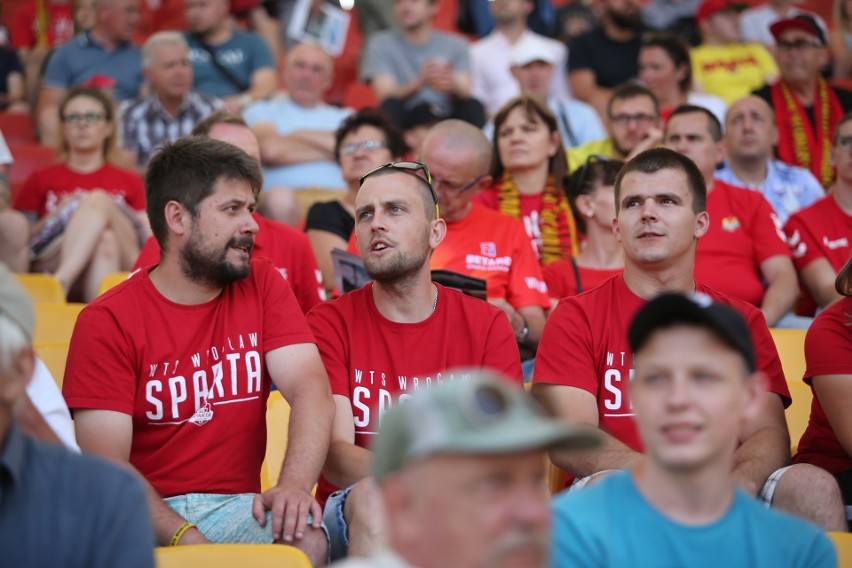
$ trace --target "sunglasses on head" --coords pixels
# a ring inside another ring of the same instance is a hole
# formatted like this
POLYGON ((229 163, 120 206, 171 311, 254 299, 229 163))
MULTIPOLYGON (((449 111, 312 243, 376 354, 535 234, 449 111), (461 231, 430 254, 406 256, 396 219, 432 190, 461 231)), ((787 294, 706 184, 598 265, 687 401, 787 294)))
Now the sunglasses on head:
POLYGON ((413 175, 422 181, 427 185, 435 205, 436 217, 440 218, 438 202, 438 198, 432 183, 432 177, 430 172, 426 165, 420 162, 412 161, 398 161, 384 164, 373 169, 362 175, 359 179, 359 187, 363 185, 364 181, 373 174, 388 169, 395 169, 413 175), (421 177, 417 172, 422 172, 425 177, 421 177))

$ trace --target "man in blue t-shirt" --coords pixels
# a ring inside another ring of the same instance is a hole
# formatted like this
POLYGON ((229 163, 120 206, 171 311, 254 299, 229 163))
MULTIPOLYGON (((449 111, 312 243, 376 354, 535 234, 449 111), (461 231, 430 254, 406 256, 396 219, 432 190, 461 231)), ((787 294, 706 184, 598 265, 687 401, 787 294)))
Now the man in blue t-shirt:
POLYGON ((189 54, 193 69, 193 89, 207 95, 223 99, 228 110, 235 113, 251 102, 269 97, 277 89, 277 79, 272 56, 266 44, 255 34, 238 30, 230 14, 228 0, 185 0, 185 7, 188 26, 187 40, 190 49, 189 54))
POLYGON ((636 315, 628 331, 629 346, 635 355, 635 372, 629 388, 638 428, 647 452, 629 470, 612 473, 592 487, 563 494, 554 501, 554 566, 666 566, 835 567, 837 559, 832 544, 818 526, 766 507, 737 487, 730 470, 742 425, 759 414, 766 397, 765 377, 756 370, 756 358, 746 321, 734 310, 696 292, 689 296, 666 293, 647 303, 636 315))

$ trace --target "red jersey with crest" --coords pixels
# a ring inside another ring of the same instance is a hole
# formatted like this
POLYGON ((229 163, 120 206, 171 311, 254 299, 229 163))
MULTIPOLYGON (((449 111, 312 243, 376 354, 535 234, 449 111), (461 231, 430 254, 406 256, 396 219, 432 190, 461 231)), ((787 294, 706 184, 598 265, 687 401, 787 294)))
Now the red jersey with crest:
POLYGON ((760 192, 737 187, 715 179, 714 188, 707 196, 707 211, 710 217, 709 231, 698 241, 694 271, 696 280, 724 294, 744 300, 757 307, 761 305, 765 291, 759 264, 772 257, 778 255, 789 257, 790 253, 778 219, 770 204, 760 192))
MULTIPOLYGON (((633 373, 633 355, 627 340, 627 331, 634 315, 646 301, 629 289, 621 274, 612 278, 597 288, 582 294, 562 299, 546 322, 537 353, 533 382, 575 387, 593 394, 598 401, 599 425, 603 430, 636 451, 643 451, 628 397, 628 385, 633 373)), ((718 302, 732 306, 745 317, 755 346, 758 368, 769 377, 769 390, 780 395, 788 407, 790 397, 776 349, 761 312, 746 302, 721 294, 700 283, 696 283, 696 291, 706 294, 718 302)))
MULTIPOLYGON (((521 219, 531 244, 537 256, 540 260, 543 243, 541 228, 544 192, 535 195, 519 194, 519 200, 521 219)), ((471 200, 495 211, 500 211, 500 202, 499 198, 500 188, 499 184, 483 190, 471 200)))
MULTIPOLYGON (((446 371, 461 368, 487 368, 496 370, 522 385, 523 381, 518 348, 509 320, 502 311, 486 302, 438 285, 438 298, 435 311, 426 320, 416 323, 400 323, 391 321, 381 315, 373 301, 372 283, 350 292, 331 302, 316 306, 308 315, 308 322, 314 332, 331 384, 332 393, 350 399, 354 417, 355 445, 369 448, 376 433, 382 413, 393 405, 419 391, 446 381, 463 380, 467 375, 446 371)), ((321 478, 317 497, 322 505, 335 488, 321 478)))
POLYGON ((175 304, 160 294, 151 282, 146 268, 97 299, 81 312, 73 332, 62 391, 70 409, 105 409, 130 415, 134 424, 129 461, 163 497, 192 493, 234 494, 260 492, 260 470, 266 447, 266 406, 271 380, 264 361, 266 352, 292 344, 314 343, 314 338, 288 284, 267 259, 254 259, 249 276, 226 286, 217 298, 198 305, 175 304))
MULTIPOLYGON (((305 234, 287 225, 273 221, 254 213, 253 216, 259 226, 252 253, 252 258, 267 258, 272 262, 284 278, 289 282, 304 313, 308 312, 313 306, 325 300, 325 293, 322 283, 322 275, 318 268, 309 240, 305 234)), ((159 264, 161 252, 157 240, 151 237, 144 245, 133 267, 134 270, 159 264)))
POLYGON ((819 258, 825 258, 837 273, 849 258, 852 247, 849 242, 852 237, 852 217, 844 212, 838 205, 833 195, 830 194, 810 206, 792 215, 788 220, 784 228, 792 254, 796 269, 800 271, 819 258))
MULTIPOLYGON (((852 378, 852 304, 852 297, 845 297, 825 309, 815 320, 808 331, 805 342, 806 371, 804 379, 810 385, 812 377, 824 375, 844 375, 852 378)), ((810 463, 836 474, 852 469, 852 458, 839 441, 817 397, 814 395, 809 423, 798 445, 798 452, 794 459, 794 463, 810 463)))

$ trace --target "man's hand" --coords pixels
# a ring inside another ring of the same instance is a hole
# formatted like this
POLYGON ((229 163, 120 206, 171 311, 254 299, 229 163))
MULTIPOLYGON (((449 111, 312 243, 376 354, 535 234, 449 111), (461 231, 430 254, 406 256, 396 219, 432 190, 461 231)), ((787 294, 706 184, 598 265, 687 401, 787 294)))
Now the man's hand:
POLYGON ((266 525, 266 511, 271 510, 272 514, 272 535, 274 540, 289 543, 304 537, 305 533, 304 527, 308 525, 308 514, 312 515, 312 527, 320 529, 322 517, 322 510, 314 497, 303 490, 285 486, 277 486, 255 497, 252 508, 253 515, 262 528, 266 525))

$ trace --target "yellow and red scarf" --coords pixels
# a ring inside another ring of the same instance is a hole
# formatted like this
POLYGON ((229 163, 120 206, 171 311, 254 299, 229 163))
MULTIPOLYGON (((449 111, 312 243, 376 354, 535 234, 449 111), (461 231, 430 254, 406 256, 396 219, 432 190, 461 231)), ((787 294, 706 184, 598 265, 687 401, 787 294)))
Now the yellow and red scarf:
MULTIPOLYGON (((559 260, 576 256, 579 251, 579 244, 576 224, 573 213, 563 192, 557 189, 552 176, 548 176, 547 183, 542 196, 541 225, 540 229, 542 237, 541 264, 546 265, 559 260)), ((521 219, 520 194, 512 176, 509 172, 504 171, 500 180, 499 197, 499 210, 503 213, 517 219, 521 219)))
POLYGON ((773 106, 775 110, 779 134, 778 151, 780 160, 809 169, 826 188, 833 182, 834 170, 831 164, 830 152, 832 144, 832 133, 843 112, 838 99, 823 77, 819 76, 817 80, 817 88, 814 106, 814 128, 810 122, 802 104, 784 81, 779 81, 770 87, 773 106))

